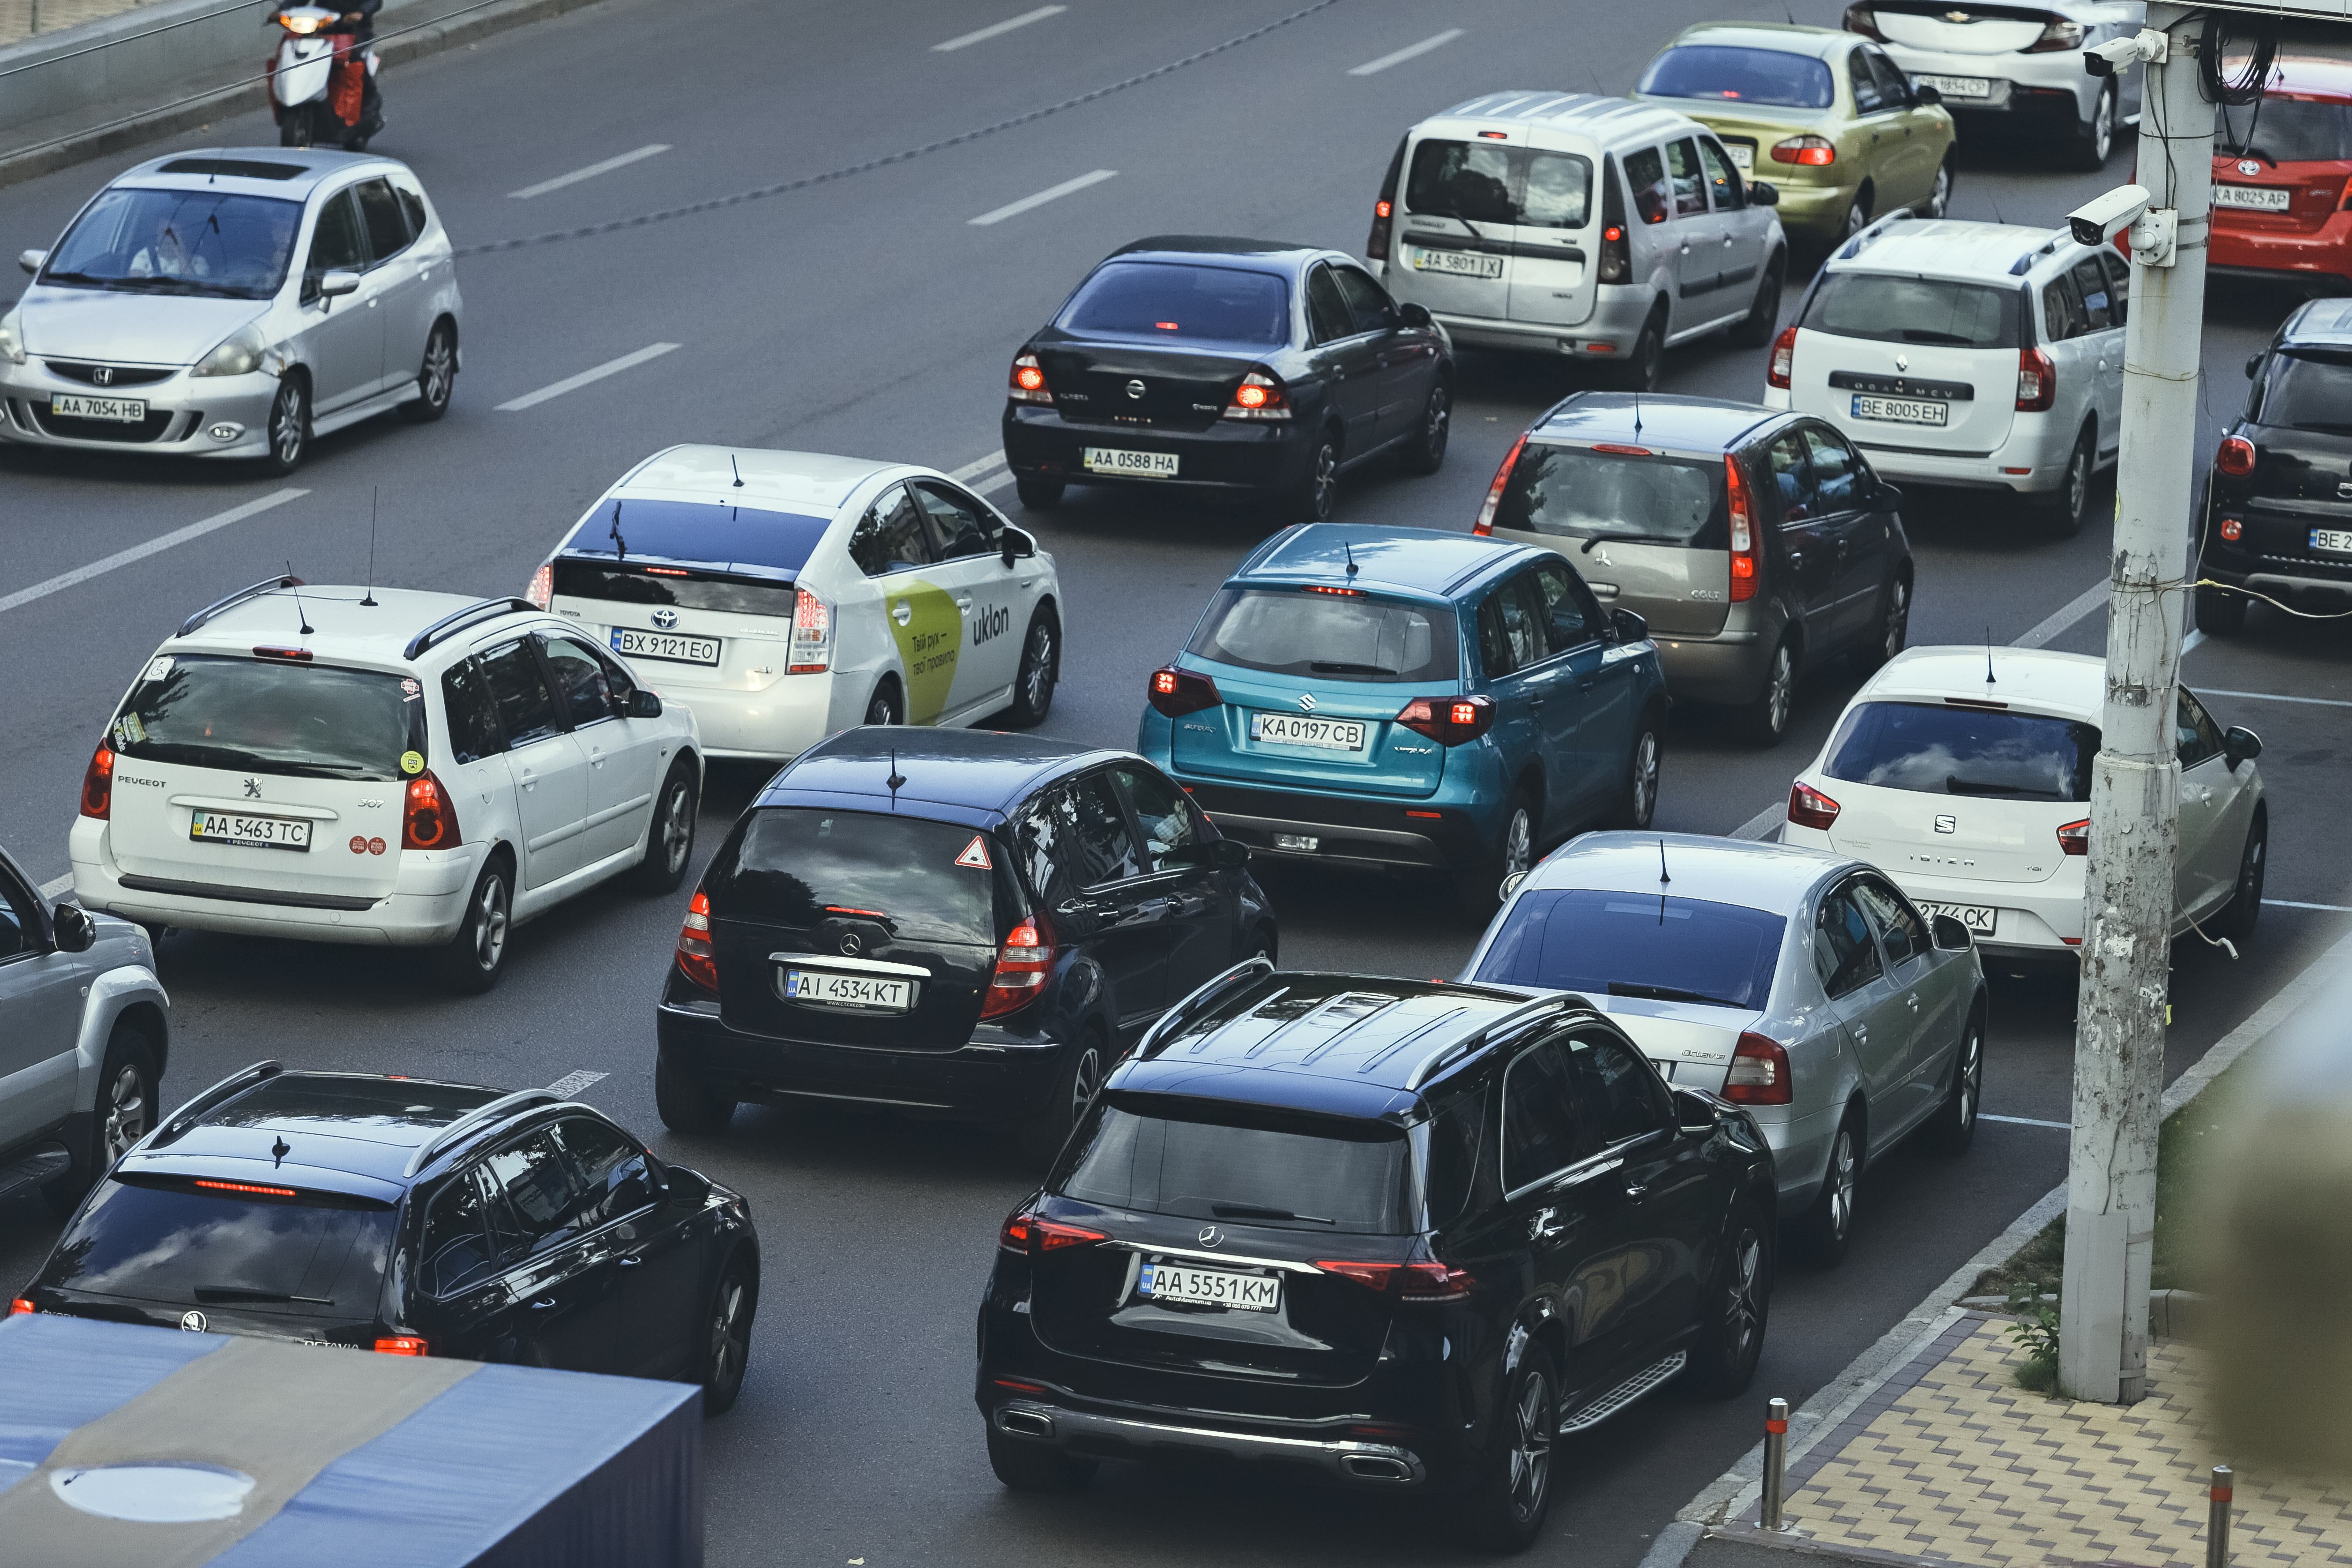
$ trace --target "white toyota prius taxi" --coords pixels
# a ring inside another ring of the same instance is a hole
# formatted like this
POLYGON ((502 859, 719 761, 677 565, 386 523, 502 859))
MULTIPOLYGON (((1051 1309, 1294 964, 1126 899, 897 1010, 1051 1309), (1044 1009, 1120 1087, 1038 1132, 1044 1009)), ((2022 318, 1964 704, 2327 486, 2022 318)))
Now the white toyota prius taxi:
POLYGON ((591 507, 533 575, 530 600, 587 626, 598 642, 676 700, 693 706, 709 757, 787 761, 825 736, 859 723, 966 726, 998 714, 1013 728, 1037 724, 1049 710, 1058 673, 1061 632, 1055 565, 1029 535, 943 474, 925 468, 798 452, 683 445, 656 453, 628 472, 591 507))

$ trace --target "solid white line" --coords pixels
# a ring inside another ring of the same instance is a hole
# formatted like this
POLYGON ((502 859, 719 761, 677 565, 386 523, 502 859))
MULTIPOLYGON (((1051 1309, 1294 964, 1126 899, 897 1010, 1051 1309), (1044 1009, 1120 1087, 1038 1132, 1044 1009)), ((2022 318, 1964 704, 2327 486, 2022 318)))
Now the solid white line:
POLYGON ((549 1091, 567 1100, 576 1097, 580 1092, 607 1077, 607 1073, 600 1071, 577 1070, 562 1077, 547 1086, 549 1091))
POLYGON ((509 194, 511 199, 530 199, 586 180, 671 150, 670 144, 647 145, 509 194))
POLYGON ((672 352, 682 345, 669 342, 657 342, 564 379, 496 406, 498 411, 521 411, 672 352))
POLYGON ((1026 212, 1064 196, 1116 176, 1117 171, 1100 169, 1063 183, 969 220, 970 226, 988 226, 1026 212))
POLYGON ((41 885, 37 891, 42 898, 53 900, 71 889, 73 881, 72 874, 68 873, 41 885))
POLYGON ((990 477, 974 481, 969 487, 975 494, 987 495, 1013 482, 1013 477, 1009 468, 999 470, 990 477))
POLYGON ((1031 24, 1064 13, 1067 7, 1060 5, 1048 5, 933 46, 932 52, 952 52, 998 37, 1031 24))
POLYGON ((1464 28, 1452 28, 1388 55, 1350 68, 1347 74, 1358 77, 1367 77, 1440 47, 1463 36, 1464 28))
POLYGON ((983 458, 950 471, 948 477, 959 483, 971 484, 993 469, 1004 468, 1006 463, 1005 456, 1001 449, 983 458))
POLYGON ((2271 899, 2265 899, 2262 901, 2267 906, 2291 908, 2316 911, 2352 914, 2352 907, 2318 903, 2271 899))
POLYGON ((2201 696, 2210 695, 2246 700, 2352 708, 2352 701, 2213 689, 2200 686, 2194 689, 2201 696))
POLYGON ((2038 648, 2045 646, 2106 601, 2110 585, 2107 581, 2101 581, 2074 598, 2065 605, 2014 640, 2011 647, 2038 648))
POLYGON ((310 493, 306 489, 289 487, 37 584, 0 598, 0 612, 11 610, 295 500, 310 493))
POLYGON ((2023 1125, 2072 1131, 2072 1123, 2036 1119, 1979 1112, 1979 1120, 1983 1121, 2023 1125))
POLYGON ((2202 628, 2192 628, 2184 637, 2181 651, 2183 658, 2204 643, 2207 635, 2202 628))
POLYGON ((1731 832, 1730 837, 1750 840, 1761 840, 1786 820, 1786 801, 1781 800, 1768 807, 1731 832))

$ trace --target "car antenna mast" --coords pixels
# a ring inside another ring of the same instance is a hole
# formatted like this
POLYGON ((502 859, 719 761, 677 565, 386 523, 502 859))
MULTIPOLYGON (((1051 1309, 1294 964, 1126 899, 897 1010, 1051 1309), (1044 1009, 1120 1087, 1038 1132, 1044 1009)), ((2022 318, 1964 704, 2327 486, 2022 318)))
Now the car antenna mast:
POLYGON ((298 620, 300 635, 307 637, 313 635, 313 627, 310 625, 298 587, 292 586, 300 580, 295 578, 289 557, 287 565, 286 577, 298 610, 298 620))
POLYGON ((1346 558, 1346 575, 1352 581, 1359 573, 1359 565, 1353 561, 1351 543, 1343 540, 1343 549, 1346 558))
POLYGON ((907 784, 908 780, 899 773, 895 755, 895 745, 889 749, 889 759, 890 772, 886 780, 886 784, 892 793, 894 804, 896 793, 907 784))
POLYGON ((1990 636, 1990 626, 1986 629, 1985 642, 1987 659, 1986 685, 1990 688, 1996 684, 1996 679, 1993 662, 1993 652, 1990 636))
POLYGON ((1670 885, 1671 879, 1667 867, 1665 847, 1662 837, 1657 840, 1661 868, 1660 882, 1662 886, 1670 885))
POLYGON ((614 514, 609 530, 609 538, 616 544, 616 560, 625 562, 626 554, 625 540, 619 528, 624 502, 615 499, 614 514))
POLYGON ((370 550, 365 591, 361 605, 375 608, 377 602, 373 599, 373 574, 380 503, 380 486, 372 487, 370 550))
POLYGON ((744 488, 744 482, 740 477, 740 468, 735 454, 730 451, 730 468, 733 472, 733 488, 744 488))

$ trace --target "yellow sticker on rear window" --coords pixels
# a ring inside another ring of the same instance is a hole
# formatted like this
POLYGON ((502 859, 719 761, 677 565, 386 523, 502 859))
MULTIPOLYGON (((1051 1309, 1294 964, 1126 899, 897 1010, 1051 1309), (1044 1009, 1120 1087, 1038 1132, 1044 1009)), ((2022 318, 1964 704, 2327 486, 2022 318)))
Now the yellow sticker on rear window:
POLYGON ((422 773, 425 767, 425 761, 421 754, 415 751, 407 751, 403 753, 399 760, 404 773, 414 775, 422 773))

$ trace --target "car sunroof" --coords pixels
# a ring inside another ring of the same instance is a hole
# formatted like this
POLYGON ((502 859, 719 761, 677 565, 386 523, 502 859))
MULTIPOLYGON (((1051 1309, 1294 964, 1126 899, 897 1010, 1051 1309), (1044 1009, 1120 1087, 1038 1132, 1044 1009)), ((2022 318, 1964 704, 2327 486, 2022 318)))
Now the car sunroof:
POLYGON ((304 166, 242 160, 189 158, 176 160, 163 166, 157 173, 270 180, 291 179, 309 172, 304 166))

